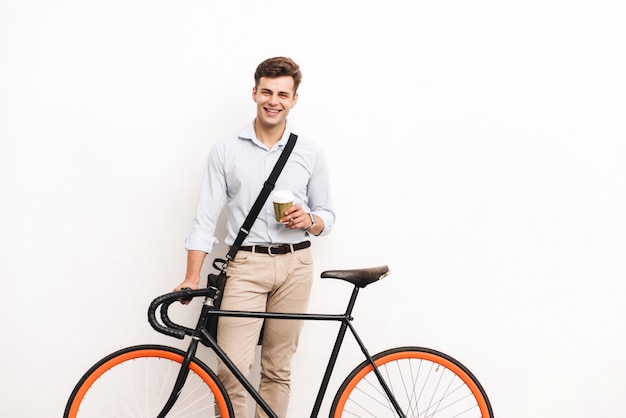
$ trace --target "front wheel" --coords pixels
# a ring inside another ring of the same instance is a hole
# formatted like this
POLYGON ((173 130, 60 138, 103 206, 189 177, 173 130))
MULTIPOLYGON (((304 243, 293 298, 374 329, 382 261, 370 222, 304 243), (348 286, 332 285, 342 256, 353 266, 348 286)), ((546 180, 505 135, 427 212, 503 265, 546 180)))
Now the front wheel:
MULTIPOLYGON (((157 345, 143 345, 126 348, 111 354, 98 362, 81 378, 70 396, 64 414, 64 418, 116 417, 153 418, 159 413, 169 397, 184 358, 184 352, 175 348, 157 345)), ((185 417, 219 417, 224 418, 233 417, 232 406, 221 383, 210 369, 200 360, 193 358, 190 364, 190 372, 176 403, 168 416, 185 417)))
MULTIPOLYGON (((383 378, 406 418, 493 418, 493 413, 490 403, 482 386, 470 371, 458 361, 447 355, 434 350, 418 347, 401 347, 388 350, 375 355, 373 359, 383 378)), ((364 361, 345 379, 333 401, 330 414, 330 418, 365 417, 388 418, 400 416, 384 391, 369 361, 364 361)))

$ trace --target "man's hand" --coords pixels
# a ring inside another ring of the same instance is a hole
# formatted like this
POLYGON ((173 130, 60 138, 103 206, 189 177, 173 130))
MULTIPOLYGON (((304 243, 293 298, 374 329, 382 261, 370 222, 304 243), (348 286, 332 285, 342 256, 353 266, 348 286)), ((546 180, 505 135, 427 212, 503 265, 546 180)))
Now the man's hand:
MULTIPOLYGON (((196 250, 188 250, 187 267, 187 271, 185 276, 185 280, 176 287, 173 291, 179 291, 184 288, 188 288, 193 290, 198 289, 198 285, 200 280, 200 273, 201 269, 206 253, 202 251, 196 250)), ((180 302, 186 305, 191 301, 188 300, 180 300, 180 302)))
POLYGON ((292 229, 308 229, 308 231, 314 235, 319 235, 323 231, 324 225, 322 219, 314 215, 316 220, 315 227, 311 228, 313 224, 311 217, 300 205, 294 205, 285 212, 285 216, 279 221, 285 224, 286 227, 292 229))
MULTIPOLYGON (((194 290, 198 288, 198 281, 194 280, 185 280, 173 290, 175 292, 180 291, 185 289, 189 289, 194 290)), ((179 300, 182 304, 186 305, 190 303, 191 299, 179 299, 179 300)))
POLYGON ((304 229, 310 226, 312 223, 308 214, 304 211, 302 207, 298 205, 294 205, 285 212, 285 216, 281 218, 280 222, 285 224, 287 228, 294 229, 304 229))

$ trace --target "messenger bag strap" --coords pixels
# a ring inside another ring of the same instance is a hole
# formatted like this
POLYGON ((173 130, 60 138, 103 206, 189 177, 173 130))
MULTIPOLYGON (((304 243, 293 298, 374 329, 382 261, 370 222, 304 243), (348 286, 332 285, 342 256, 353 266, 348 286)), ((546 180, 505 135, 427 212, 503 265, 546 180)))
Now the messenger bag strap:
POLYGON ((240 229, 238 234, 226 257, 229 261, 233 260, 242 243, 250 232, 253 224, 274 187, 277 180, 285 164, 295 145, 297 138, 296 134, 291 133, 287 143, 271 173, 265 182, 262 189, 253 206, 240 229))

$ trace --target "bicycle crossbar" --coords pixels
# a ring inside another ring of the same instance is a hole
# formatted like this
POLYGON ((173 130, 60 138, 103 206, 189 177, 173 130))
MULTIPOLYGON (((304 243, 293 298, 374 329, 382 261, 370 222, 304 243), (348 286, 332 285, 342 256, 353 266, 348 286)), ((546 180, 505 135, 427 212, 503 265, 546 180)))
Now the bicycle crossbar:
POLYGON ((267 312, 246 311, 226 310, 212 310, 207 313, 213 315, 229 317, 251 318, 276 319, 299 320, 336 321, 341 321, 345 319, 352 320, 352 318, 344 314, 329 314, 289 313, 267 312))

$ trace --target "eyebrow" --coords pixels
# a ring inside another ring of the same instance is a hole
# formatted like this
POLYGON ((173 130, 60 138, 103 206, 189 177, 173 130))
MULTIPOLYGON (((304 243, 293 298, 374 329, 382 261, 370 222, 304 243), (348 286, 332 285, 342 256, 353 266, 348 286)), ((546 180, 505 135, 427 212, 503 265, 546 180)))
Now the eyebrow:
MULTIPOLYGON (((260 91, 263 92, 272 93, 274 92, 270 89, 266 88, 261 88, 260 91)), ((281 95, 290 95, 291 93, 287 91, 278 91, 278 94, 281 95)))

